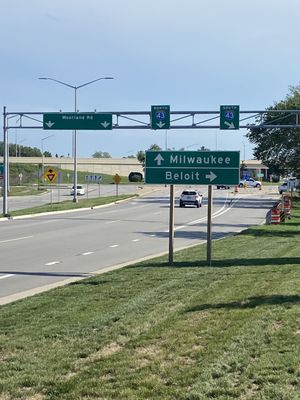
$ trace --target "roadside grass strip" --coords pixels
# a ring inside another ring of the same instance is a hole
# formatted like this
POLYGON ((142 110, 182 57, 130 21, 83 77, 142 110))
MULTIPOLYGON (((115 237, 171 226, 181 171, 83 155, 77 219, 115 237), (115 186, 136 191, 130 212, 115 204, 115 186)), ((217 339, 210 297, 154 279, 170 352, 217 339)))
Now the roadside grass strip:
POLYGON ((108 196, 99 198, 83 199, 79 199, 78 203, 74 203, 70 200, 48 204, 43 205, 9 212, 10 216, 22 216, 27 215, 38 214, 48 212, 66 211, 69 210, 87 208, 91 208, 103 205, 106 205, 133 197, 135 195, 121 195, 117 196, 108 196))
POLYGON ((144 400, 269 399, 288 400, 300 398, 300 212, 300 203, 294 200, 291 220, 281 225, 252 227, 232 237, 213 242, 213 259, 211 268, 206 265, 206 247, 198 245, 175 253, 174 266, 168 266, 167 256, 146 261, 118 270, 93 277, 0 307, 0 400, 144 400))

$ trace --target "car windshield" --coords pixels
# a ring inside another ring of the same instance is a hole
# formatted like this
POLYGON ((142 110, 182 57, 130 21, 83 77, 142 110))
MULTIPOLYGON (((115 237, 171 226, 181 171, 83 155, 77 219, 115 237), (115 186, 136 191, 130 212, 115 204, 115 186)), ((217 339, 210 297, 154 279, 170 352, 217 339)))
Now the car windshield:
POLYGON ((197 195, 197 192, 193 191, 183 191, 183 193, 181 194, 186 195, 197 195))

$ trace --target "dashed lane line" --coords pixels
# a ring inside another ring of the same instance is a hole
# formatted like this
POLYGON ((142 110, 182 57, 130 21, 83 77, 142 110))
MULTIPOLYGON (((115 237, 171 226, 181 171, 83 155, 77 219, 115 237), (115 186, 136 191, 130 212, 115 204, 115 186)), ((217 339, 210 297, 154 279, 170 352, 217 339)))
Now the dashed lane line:
POLYGON ((58 264, 61 262, 59 261, 51 261, 53 262, 49 262, 43 265, 49 266, 53 265, 58 264))
POLYGON ((0 245, 2 243, 6 243, 16 241, 28 239, 33 237, 32 235, 30 236, 28 236, 16 238, 4 240, 0 241, 0 245))
POLYGON ((0 280, 3 279, 4 279, 14 276, 14 274, 5 274, 7 275, 0 276, 0 280))

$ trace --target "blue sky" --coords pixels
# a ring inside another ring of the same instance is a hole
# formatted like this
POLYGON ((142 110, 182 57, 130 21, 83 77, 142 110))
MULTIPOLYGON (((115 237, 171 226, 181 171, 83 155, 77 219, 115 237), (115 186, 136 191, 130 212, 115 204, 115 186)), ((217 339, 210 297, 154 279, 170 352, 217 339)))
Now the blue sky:
MULTIPOLYGON (((1 4, 0 24, 1 42, 0 107, 6 106, 8 111, 36 111, 43 112, 74 111, 74 93, 72 89, 50 81, 37 80, 44 75, 76 86, 103 76, 112 76, 115 80, 103 80, 78 90, 78 110, 83 111, 146 111, 156 104, 169 104, 172 110, 219 110, 220 104, 239 104, 241 110, 258 110, 263 109, 284 98, 291 87, 299 84, 299 67, 300 0, 165 0, 68 0, 11 0, 1 4)), ((107 132, 78 131, 78 157, 89 157, 96 151, 106 151, 115 157, 127 156, 148 148, 153 142, 165 148, 165 131, 134 131, 114 130, 107 132)), ((244 136, 245 131, 189 130, 169 130, 168 135, 168 146, 177 149, 184 147, 194 150, 203 145, 213 150, 241 150, 241 158, 252 159, 252 147, 244 136)), ((44 141, 44 150, 61 155, 72 154, 71 131, 54 131, 54 136, 44 141)), ((10 141, 41 148, 41 140, 50 133, 38 129, 33 131, 11 129, 9 133, 10 141)))

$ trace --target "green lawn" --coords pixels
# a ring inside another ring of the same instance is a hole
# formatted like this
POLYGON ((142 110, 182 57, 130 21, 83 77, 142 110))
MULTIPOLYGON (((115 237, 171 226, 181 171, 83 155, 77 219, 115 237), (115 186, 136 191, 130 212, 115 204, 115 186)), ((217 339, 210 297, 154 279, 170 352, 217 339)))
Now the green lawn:
POLYGON ((1 307, 0 320, 0 400, 7 400, 143 400, 262 399, 283 400, 300 399, 300 296, 299 292, 300 272, 300 203, 295 201, 291 220, 280 226, 265 226, 253 227, 236 236, 214 242, 212 268, 206 265, 206 246, 197 246, 175 253, 173 268, 167 265, 167 257, 162 257, 88 279, 1 307))

